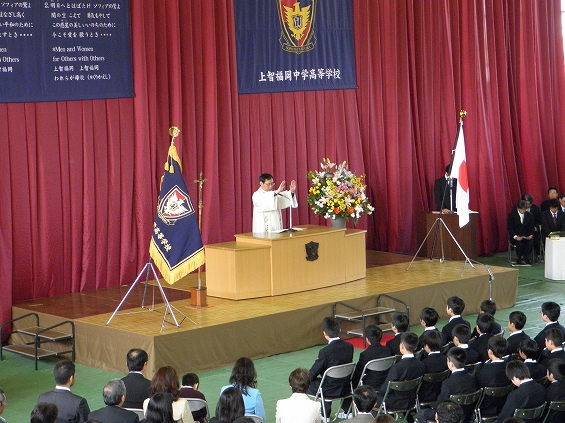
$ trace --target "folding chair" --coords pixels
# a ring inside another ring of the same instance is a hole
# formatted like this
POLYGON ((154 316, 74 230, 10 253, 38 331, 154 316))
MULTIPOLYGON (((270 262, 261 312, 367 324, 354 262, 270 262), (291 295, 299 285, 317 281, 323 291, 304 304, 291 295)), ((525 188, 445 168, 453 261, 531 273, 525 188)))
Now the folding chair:
POLYGON ((483 389, 481 388, 476 391, 471 393, 465 394, 450 395, 450 399, 457 404, 461 406, 464 412, 465 416, 463 422, 472 421, 471 418, 474 413, 475 407, 482 395, 483 389))
POLYGON ((395 362, 396 358, 397 357, 392 356, 383 358, 371 360, 365 364, 358 385, 359 386, 363 385, 363 380, 367 373, 367 370, 371 371, 380 372, 389 370, 395 362))
MULTIPOLYGON (((543 423, 546 423, 551 414, 552 415, 559 412, 560 416, 565 416, 565 401, 551 401, 548 405, 546 414, 543 420, 543 423)), ((564 419, 558 419, 560 420, 555 420, 557 421, 561 421, 564 419)))
POLYGON ((492 422, 496 421, 498 417, 497 414, 490 416, 483 416, 480 409, 484 401, 485 397, 504 398, 514 389, 514 385, 510 384, 503 387, 487 387, 483 388, 483 394, 477 404, 475 408, 476 423, 483 423, 492 422))
MULTIPOLYGON (((354 362, 345 364, 329 367, 324 373, 315 396, 309 395, 312 396, 315 401, 320 401, 322 405, 322 415, 325 422, 330 417, 326 415, 324 404, 327 402, 340 401, 340 408, 344 399, 352 397, 352 391, 351 378, 356 366, 354 362), (348 388, 345 395, 336 397, 326 397, 324 393, 324 388, 327 383, 328 378, 331 378, 332 383, 336 384, 337 380, 341 380, 343 388, 342 393, 347 386, 348 388)), ((347 414, 350 410, 344 410, 347 414)), ((337 412, 334 418, 334 421, 337 417, 337 412)))
POLYGON ((465 369, 469 374, 474 375, 480 370, 483 364, 482 362, 476 362, 478 363, 466 364, 464 366, 465 369))
POLYGON ((514 411, 514 417, 520 418, 524 420, 529 420, 538 419, 535 421, 541 421, 540 417, 541 417, 546 407, 546 403, 544 403, 539 406, 533 408, 521 409, 519 408, 514 411))
POLYGON ((442 346, 440 350, 441 354, 446 355, 449 350, 450 349, 455 346, 453 342, 450 342, 442 346))
POLYGON ((416 407, 417 403, 417 395, 423 376, 417 377, 419 378, 402 381, 389 381, 382 401, 377 411, 377 416, 384 414, 394 414, 396 421, 401 418, 405 419, 408 414, 413 411, 417 411, 416 407), (414 391, 414 404, 408 404, 408 408, 399 409, 387 408, 386 401, 389 395, 392 391, 407 392, 414 391))
POLYGON ((139 418, 140 421, 144 419, 145 419, 145 417, 143 409, 129 408, 125 408, 125 409, 133 412, 137 414, 139 418))
POLYGON ((254 422, 255 423, 263 423, 264 421, 260 416, 252 414, 245 414, 245 417, 251 418, 254 422))
POLYGON ((205 421, 207 422, 210 418, 210 414, 208 406, 207 401, 199 398, 185 398, 189 406, 191 412, 194 416, 194 413, 203 409, 205 409, 206 413, 205 421))
MULTIPOLYGON (((421 389, 422 384, 425 382, 433 384, 437 384, 442 382, 450 376, 450 371, 451 370, 447 369, 443 371, 436 373, 427 373, 423 375, 422 379, 422 383, 420 387, 421 389)), ((416 408, 419 413, 422 407, 427 406, 436 400, 430 401, 421 401, 418 394, 416 404, 416 408)))
POLYGON ((543 376, 543 377, 536 379, 535 378, 535 382, 539 383, 540 384, 545 388, 550 384, 550 382, 547 377, 548 376, 543 376))

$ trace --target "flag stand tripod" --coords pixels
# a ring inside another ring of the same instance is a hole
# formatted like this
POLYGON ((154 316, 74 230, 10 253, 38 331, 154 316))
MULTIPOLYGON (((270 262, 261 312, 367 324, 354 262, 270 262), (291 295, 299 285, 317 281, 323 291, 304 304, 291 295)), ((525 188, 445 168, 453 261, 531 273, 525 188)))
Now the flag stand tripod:
MULTIPOLYGON (((131 292, 141 278, 144 272, 146 272, 146 279, 144 284, 144 288, 141 307, 144 308, 145 299, 148 283, 149 273, 152 272, 165 304, 165 310, 161 324, 161 331, 162 333, 165 323, 170 324, 179 328, 186 318, 196 325, 196 322, 183 313, 175 307, 171 305, 167 298, 159 279, 151 259, 151 257, 137 277, 105 325, 108 326, 131 292), (182 315, 183 319, 179 323, 173 311, 173 309, 182 315), (170 313, 174 323, 166 320, 167 316, 170 313)), ((154 311, 158 309, 155 306, 155 299, 153 293, 152 304, 148 309, 148 311, 154 311)))
MULTIPOLYGON (((433 260, 438 238, 440 242, 441 254, 439 258, 440 263, 444 262, 445 258, 442 232, 442 228, 445 228, 465 258, 462 271, 462 274, 467 263, 474 268, 474 266, 470 259, 461 246, 442 218, 442 209, 445 199, 448 187, 450 192, 450 203, 451 209, 453 209, 452 188, 447 182, 444 188, 442 201, 439 207, 439 216, 429 230, 426 236, 422 242, 416 253, 413 257, 406 270, 410 268, 416 257, 426 242, 432 230, 435 228, 435 233, 430 256, 430 260, 433 260)), ((451 156, 450 164, 446 170, 446 176, 449 176, 449 181, 452 182, 450 169, 452 168, 459 138, 459 134, 462 126, 462 120, 467 113, 463 110, 459 111, 460 122, 458 126, 453 150, 451 156), (447 172, 449 169, 449 175, 447 172)))

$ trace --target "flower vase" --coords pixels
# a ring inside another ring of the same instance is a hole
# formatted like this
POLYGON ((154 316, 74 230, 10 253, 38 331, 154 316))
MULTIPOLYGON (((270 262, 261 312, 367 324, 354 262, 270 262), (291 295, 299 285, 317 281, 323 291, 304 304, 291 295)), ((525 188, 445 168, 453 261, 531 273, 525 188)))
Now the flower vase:
POLYGON ((345 228, 347 220, 345 218, 339 217, 335 217, 330 219, 331 225, 334 228, 345 228))

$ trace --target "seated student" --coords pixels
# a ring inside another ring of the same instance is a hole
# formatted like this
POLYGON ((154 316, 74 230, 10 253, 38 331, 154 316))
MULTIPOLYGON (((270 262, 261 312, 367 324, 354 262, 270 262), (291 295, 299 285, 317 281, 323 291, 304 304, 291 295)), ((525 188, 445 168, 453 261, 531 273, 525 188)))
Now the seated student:
POLYGON ((395 335, 393 339, 387 341, 386 345, 391 351, 392 355, 397 355, 401 354, 399 344, 400 346, 400 335, 408 330, 409 326, 409 321, 408 316, 404 313, 395 313, 392 318, 392 330, 395 335))
MULTIPOLYGON (((428 331, 423 333, 420 339, 423 343, 424 350, 427 354, 422 360, 425 366, 425 373, 439 373, 448 369, 446 356, 440 353, 442 338, 440 331, 428 331)), ((418 395, 421 402, 430 402, 436 400, 441 388, 441 382, 435 383, 424 381, 422 381, 418 395)))
POLYGON ((565 352, 562 347, 563 339, 563 335, 561 331, 557 328, 553 328, 545 331, 545 341, 548 354, 541 354, 539 361, 541 365, 547 366, 547 362, 551 359, 560 359, 565 360, 565 352))
MULTIPOLYGON (((449 377, 442 382, 441 389, 436 401, 431 404, 431 408, 423 409, 417 413, 416 421, 419 423, 424 423, 435 418, 436 409, 440 403, 447 399, 452 395, 465 394, 475 392, 478 388, 477 379, 465 370, 464 366, 466 358, 466 353, 464 349, 457 347, 452 347, 447 354, 447 364, 452 373, 449 377)), ((467 418, 463 420, 466 421, 473 411, 473 405, 462 407, 465 415, 467 418)))
POLYGON ((310 384, 310 375, 308 369, 297 368, 289 374, 289 385, 292 391, 290 398, 278 400, 276 404, 276 423, 318 423, 321 421, 320 408, 320 403, 309 398, 306 393, 310 384))
MULTIPOLYGON (((479 312, 480 314, 485 313, 489 314, 494 317, 497 310, 497 307, 495 302, 491 300, 485 300, 481 303, 479 312)), ((491 332, 494 336, 502 333, 502 329, 500 324, 493 320, 493 327, 491 332)), ((472 337, 478 337, 479 335, 476 328, 473 328, 472 337)))
POLYGON ((371 412, 376 405, 377 399, 377 393, 373 388, 367 385, 363 385, 356 388, 353 393, 353 402, 356 410, 357 410, 356 416, 348 421, 354 423, 368 423, 376 421, 371 412))
MULTIPOLYGON (((547 376, 550 384, 546 389, 546 400, 549 404, 552 401, 565 401, 565 361, 558 359, 552 359, 548 362, 547 369, 547 376)), ((543 423, 559 423, 565 421, 565 412, 560 412, 550 411, 547 420, 543 423)))
POLYGON ((420 318, 420 325, 424 328, 424 332, 419 336, 418 350, 423 349, 422 337, 426 332, 431 331, 435 331, 439 332, 435 325, 439 319, 439 315, 435 309, 430 307, 426 307, 421 311, 420 318))
POLYGON ((532 378, 536 380, 542 378, 546 375, 546 368, 542 365, 536 360, 538 353, 537 344, 534 340, 528 339, 523 341, 520 345, 518 349, 518 353, 520 357, 524 362, 528 368, 529 371, 532 378))
MULTIPOLYGON (((377 391, 378 404, 382 403, 389 381, 400 381, 416 379, 425 373, 425 364, 413 356, 417 347, 418 339, 417 335, 411 332, 404 332, 400 335, 401 339, 400 348, 402 358, 390 368, 387 377, 382 385, 377 391)), ((387 408, 407 408, 414 405, 416 397, 416 390, 404 392, 392 391, 387 398, 387 408)))
MULTIPOLYGON (((386 346, 381 345, 382 331, 377 325, 372 324, 365 327, 366 342, 368 346, 365 350, 361 352, 352 377, 352 387, 357 387, 361 378, 364 367, 370 361, 376 359, 393 356, 391 350, 386 346)), ((363 380, 363 385, 368 385, 376 389, 380 387, 386 378, 388 371, 377 371, 367 370, 366 374, 363 380)), ((342 405, 342 410, 348 410, 351 403, 351 398, 346 398, 342 405)), ((338 416, 346 414, 342 411, 338 416)))
POLYGON ((507 377, 517 388, 509 394, 503 407, 498 417, 498 421, 501 422, 505 419, 514 415, 514 411, 519 408, 534 408, 542 405, 545 401, 545 388, 540 384, 535 382, 531 377, 527 367, 522 361, 509 361, 506 367, 506 373, 507 377))
POLYGON ((533 244, 534 230, 534 218, 532 214, 526 211, 526 202, 521 199, 513 209, 508 216, 507 225, 510 241, 515 247, 517 258, 517 265, 531 265, 531 259, 530 257, 533 244))
MULTIPOLYGON (((328 344, 319 351, 318 357, 310 369, 310 384, 307 394, 315 395, 320 385, 321 379, 324 373, 329 367, 353 362, 353 346, 339 337, 340 331, 340 326, 339 321, 335 318, 330 316, 323 319, 322 324, 322 333, 328 344)), ((340 381, 325 383, 324 394, 329 397, 334 396, 340 396, 344 390, 349 389, 349 383, 346 387, 340 381)), ((325 410, 325 415, 329 416, 331 412, 331 402, 325 402, 324 406, 325 410)))
POLYGON ((549 209, 541 213, 541 233, 542 239, 545 243, 545 238, 547 238, 551 232, 561 231, 565 229, 565 214, 559 210, 560 206, 559 200, 555 199, 551 199, 549 203, 549 209))
POLYGON ((558 321, 560 314, 560 306, 555 302, 544 302, 541 306, 541 319, 545 322, 546 326, 536 335, 534 339, 538 345, 538 352, 540 353, 545 347, 545 331, 552 328, 559 328, 565 336, 565 329, 558 321))
POLYGON ((471 326, 469 322, 465 320, 461 317, 461 313, 464 311, 465 305, 464 301, 460 297, 452 296, 447 299, 446 309, 447 313, 450 318, 448 323, 442 328, 443 344, 445 345, 453 340, 452 336, 452 332, 453 328, 459 324, 464 324, 470 328, 471 326))
POLYGON ((478 352, 472 349, 470 349, 468 343, 470 338, 471 332, 469 327, 463 324, 461 324, 454 327, 452 335, 453 337, 453 344, 457 347, 464 349, 466 353, 466 360, 465 364, 472 364, 476 363, 480 361, 478 352))
POLYGON ((510 334, 507 339, 508 345, 507 354, 518 354, 518 349, 522 341, 530 339, 528 335, 523 331, 523 327, 525 326, 527 319, 526 315, 520 311, 514 311, 509 314, 508 322, 507 326, 510 332, 510 334))
MULTIPOLYGON (((489 339, 488 346, 488 353, 489 361, 485 363, 477 373, 476 376, 480 388, 489 387, 501 387, 508 386, 510 383, 506 375, 506 364, 503 360, 507 349, 507 342, 502 336, 494 336, 489 339)), ((481 414, 484 416, 494 416, 498 414, 502 408, 506 399, 505 397, 491 397, 485 396, 481 405, 481 414)))
POLYGON ((475 350, 479 355, 479 361, 484 362, 488 360, 488 356, 487 352, 488 346, 488 341, 492 336, 492 330, 494 319, 490 314, 484 313, 477 316, 476 325, 476 329, 479 334, 477 338, 470 340, 469 344, 469 348, 475 350))
MULTIPOLYGON (((198 390, 199 384, 199 377, 194 373, 186 373, 182 378, 182 385, 180 391, 179 398, 192 398, 201 399, 206 401, 204 394, 198 390)), ((192 411, 192 413, 194 420, 203 423, 205 420, 207 412, 206 411, 206 407, 199 410, 192 411)))

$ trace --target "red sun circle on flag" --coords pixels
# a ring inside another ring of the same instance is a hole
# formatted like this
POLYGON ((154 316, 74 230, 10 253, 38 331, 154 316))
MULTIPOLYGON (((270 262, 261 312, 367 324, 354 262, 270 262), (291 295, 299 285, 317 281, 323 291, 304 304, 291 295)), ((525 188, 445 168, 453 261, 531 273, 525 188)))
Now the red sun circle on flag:
POLYGON ((458 182, 463 190, 464 191, 468 191, 469 186, 468 185, 468 181, 467 168, 466 161, 463 161, 460 165, 459 169, 458 182))

